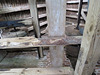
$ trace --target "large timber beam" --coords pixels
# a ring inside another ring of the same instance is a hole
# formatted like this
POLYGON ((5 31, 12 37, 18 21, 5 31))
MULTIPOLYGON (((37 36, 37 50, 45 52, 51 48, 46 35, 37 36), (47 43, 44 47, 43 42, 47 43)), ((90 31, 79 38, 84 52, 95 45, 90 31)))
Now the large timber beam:
POLYGON ((74 75, 92 75, 93 72, 95 68, 95 66, 100 57, 100 0, 90 0, 89 10, 87 18, 87 21, 85 27, 83 38, 81 47, 77 63, 75 73, 74 75))
MULTIPOLYGON (((51 36, 65 36, 65 30, 66 16, 66 0, 46 0, 47 12, 47 18, 49 27, 48 28, 48 35, 51 36)), ((63 45, 61 46, 50 47, 51 61, 52 67, 62 67, 63 65, 63 57, 64 53, 63 55, 64 50, 64 46, 63 45)))
MULTIPOLYGON (((40 27, 38 17, 37 4, 37 0, 27 0, 29 1, 30 9, 32 20, 33 26, 34 24, 34 29, 36 38, 41 38, 40 27)), ((41 47, 39 47, 38 50, 39 54, 39 58, 42 58, 43 56, 43 51, 41 47)))
POLYGON ((70 37, 72 36, 68 37, 69 36, 65 37, 54 37, 40 38, 39 39, 32 37, 25 37, 11 38, 0 39, 0 50, 5 49, 10 49, 14 48, 12 49, 17 48, 31 48, 36 47, 40 47, 44 46, 42 47, 49 46, 55 46, 64 45, 68 45, 81 44, 81 37, 70 37))

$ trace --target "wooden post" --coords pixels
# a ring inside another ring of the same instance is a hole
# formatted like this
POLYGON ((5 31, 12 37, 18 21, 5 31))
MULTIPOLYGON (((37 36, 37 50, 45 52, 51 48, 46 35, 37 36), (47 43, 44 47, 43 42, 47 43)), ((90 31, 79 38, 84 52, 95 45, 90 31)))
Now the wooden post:
MULTIPOLYGON (((32 23, 34 26, 35 34, 36 38, 40 38, 41 36, 40 31, 40 27, 39 23, 38 18, 37 6, 37 2, 36 1, 38 0, 28 0, 29 2, 31 15, 32 19, 32 23)), ((39 57, 43 57, 43 52, 41 47, 37 49, 39 49, 39 57)))
POLYGON ((76 69, 74 75, 91 75, 93 72, 96 64, 100 57, 100 0, 90 0, 89 10, 87 18, 87 21, 85 27, 83 38, 81 47, 79 55, 77 62, 76 69))
MULTIPOLYGON (((65 36, 65 30, 66 16, 66 0, 46 0, 47 12, 47 17, 48 23, 49 27, 48 25, 48 30, 49 36, 65 36)), ((63 58, 64 52, 63 54, 64 50, 64 46, 56 46, 54 47, 50 47, 51 59, 51 63, 53 67, 62 67, 63 63, 63 58)))

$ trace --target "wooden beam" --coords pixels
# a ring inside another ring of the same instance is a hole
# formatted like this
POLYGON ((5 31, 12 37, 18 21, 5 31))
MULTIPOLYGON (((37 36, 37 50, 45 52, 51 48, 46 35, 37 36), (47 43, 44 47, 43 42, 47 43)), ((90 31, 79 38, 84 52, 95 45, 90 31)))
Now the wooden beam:
MULTIPOLYGON (((48 28, 48 35, 51 36, 65 36, 65 30, 66 16, 66 0, 46 0, 47 12, 47 18, 49 27, 48 28)), ((50 47, 51 61, 52 67, 62 67, 63 65, 63 58, 64 46, 56 46, 54 47, 50 47)))
POLYGON ((30 68, 24 69, 26 68, 20 69, 22 68, 18 69, 12 69, 8 71, 0 71, 0 75, 73 75, 73 69, 69 67, 63 67, 59 68, 30 68))
MULTIPOLYGON (((40 38, 41 37, 40 28, 38 17, 37 4, 37 0, 27 0, 29 1, 30 9, 32 20, 32 24, 34 25, 35 37, 40 38)), ((43 56, 43 51, 41 47, 38 48, 39 56, 41 59, 43 56)))
POLYGON ((92 75, 93 72, 95 68, 95 66, 100 57, 100 0, 90 0, 90 5, 89 3, 90 7, 89 5, 89 11, 87 17, 87 21, 85 27, 83 38, 81 47, 79 55, 77 62, 75 73, 74 75, 92 75))
MULTIPOLYGON (((20 5, 22 6, 11 7, 7 7, 3 8, 5 7, 1 8, 0 9, 0 14, 4 14, 9 13, 21 11, 27 10, 31 9, 29 7, 29 5, 20 5)), ((41 8, 46 7, 46 4, 39 4, 38 3, 37 8, 41 8)))
POLYGON ((0 50, 5 49, 20 48, 31 48, 36 47, 40 47, 44 46, 42 47, 49 46, 55 46, 64 45, 68 45, 81 44, 81 37, 70 37, 66 36, 68 37, 49 37, 42 39, 44 38, 37 38, 39 39, 32 37, 25 37, 11 38, 0 39, 0 50))
MULTIPOLYGON (((69 11, 78 12, 78 9, 68 8, 65 10, 69 11)), ((87 9, 81 9, 85 12, 87 12, 87 9)))

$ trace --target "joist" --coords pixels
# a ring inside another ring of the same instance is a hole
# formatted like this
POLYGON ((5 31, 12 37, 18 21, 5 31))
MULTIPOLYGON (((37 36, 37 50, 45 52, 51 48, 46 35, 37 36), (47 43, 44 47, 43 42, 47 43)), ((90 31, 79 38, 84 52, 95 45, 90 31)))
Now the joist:
POLYGON ((64 45, 68 45, 81 44, 81 37, 74 37, 68 36, 66 37, 54 37, 40 38, 29 37, 25 37, 11 38, 0 39, 0 48, 1 50, 4 49, 19 48, 27 48, 40 47, 44 47, 48 46, 46 47, 51 46, 55 46, 64 45))
POLYGON ((73 75, 73 71, 74 72, 72 68, 68 67, 63 67, 59 68, 26 68, 28 69, 22 68, 16 69, 12 69, 8 71, 0 71, 0 75, 73 75))
POLYGON ((76 68, 75 70, 75 74, 73 75, 92 75, 93 72, 95 68, 95 66, 100 57, 100 0, 90 0, 89 9, 87 17, 87 19, 86 23, 83 37, 80 51, 79 56, 77 62, 76 68))
MULTIPOLYGON (((10 7, 6 7, 0 8, 0 14, 10 13, 15 12, 27 10, 31 9, 29 7, 29 5, 20 5, 22 6, 10 7)), ((46 7, 46 4, 39 4, 38 3, 37 8, 41 8, 46 7)))

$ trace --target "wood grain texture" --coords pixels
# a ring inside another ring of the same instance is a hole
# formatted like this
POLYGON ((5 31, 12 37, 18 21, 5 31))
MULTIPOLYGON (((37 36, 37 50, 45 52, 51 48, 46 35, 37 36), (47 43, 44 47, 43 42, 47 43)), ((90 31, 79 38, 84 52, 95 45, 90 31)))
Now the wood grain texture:
POLYGON ((19 37, 17 38, 10 38, 0 39, 0 48, 1 50, 4 49, 19 48, 31 48, 36 47, 40 47, 44 46, 42 47, 47 46, 56 46, 63 45, 67 45, 72 44, 70 45, 79 44, 81 43, 81 37, 53 37, 49 38, 51 37, 45 38, 37 38, 39 39, 32 37, 19 37))
POLYGON ((58 0, 60 1, 56 0, 57 1, 48 0, 47 2, 46 0, 47 11, 47 15, 48 19, 47 17, 48 21, 49 29, 48 28, 49 34, 49 36, 65 36, 65 27, 66 23, 65 25, 66 21, 66 13, 65 15, 66 11, 66 7, 65 4, 66 4, 65 0, 58 0), (65 3, 64 4, 64 2, 65 2, 65 3), (60 32, 59 33, 59 31, 60 31, 60 32))
POLYGON ((85 27, 83 38, 80 52, 77 63, 75 73, 74 75, 92 75, 93 72, 96 64, 100 57, 100 3, 99 5, 100 1, 100 0, 90 0, 90 4, 89 9, 87 20, 85 27))
MULTIPOLYGON (((54 0, 56 1, 52 0, 46 0, 47 14, 48 28, 48 35, 51 36, 65 36, 65 30, 66 16, 66 0, 54 0)), ((64 51, 64 46, 56 46, 54 47, 50 47, 51 61, 52 67, 62 67, 63 63, 63 57, 64 53, 63 55, 64 51)))

